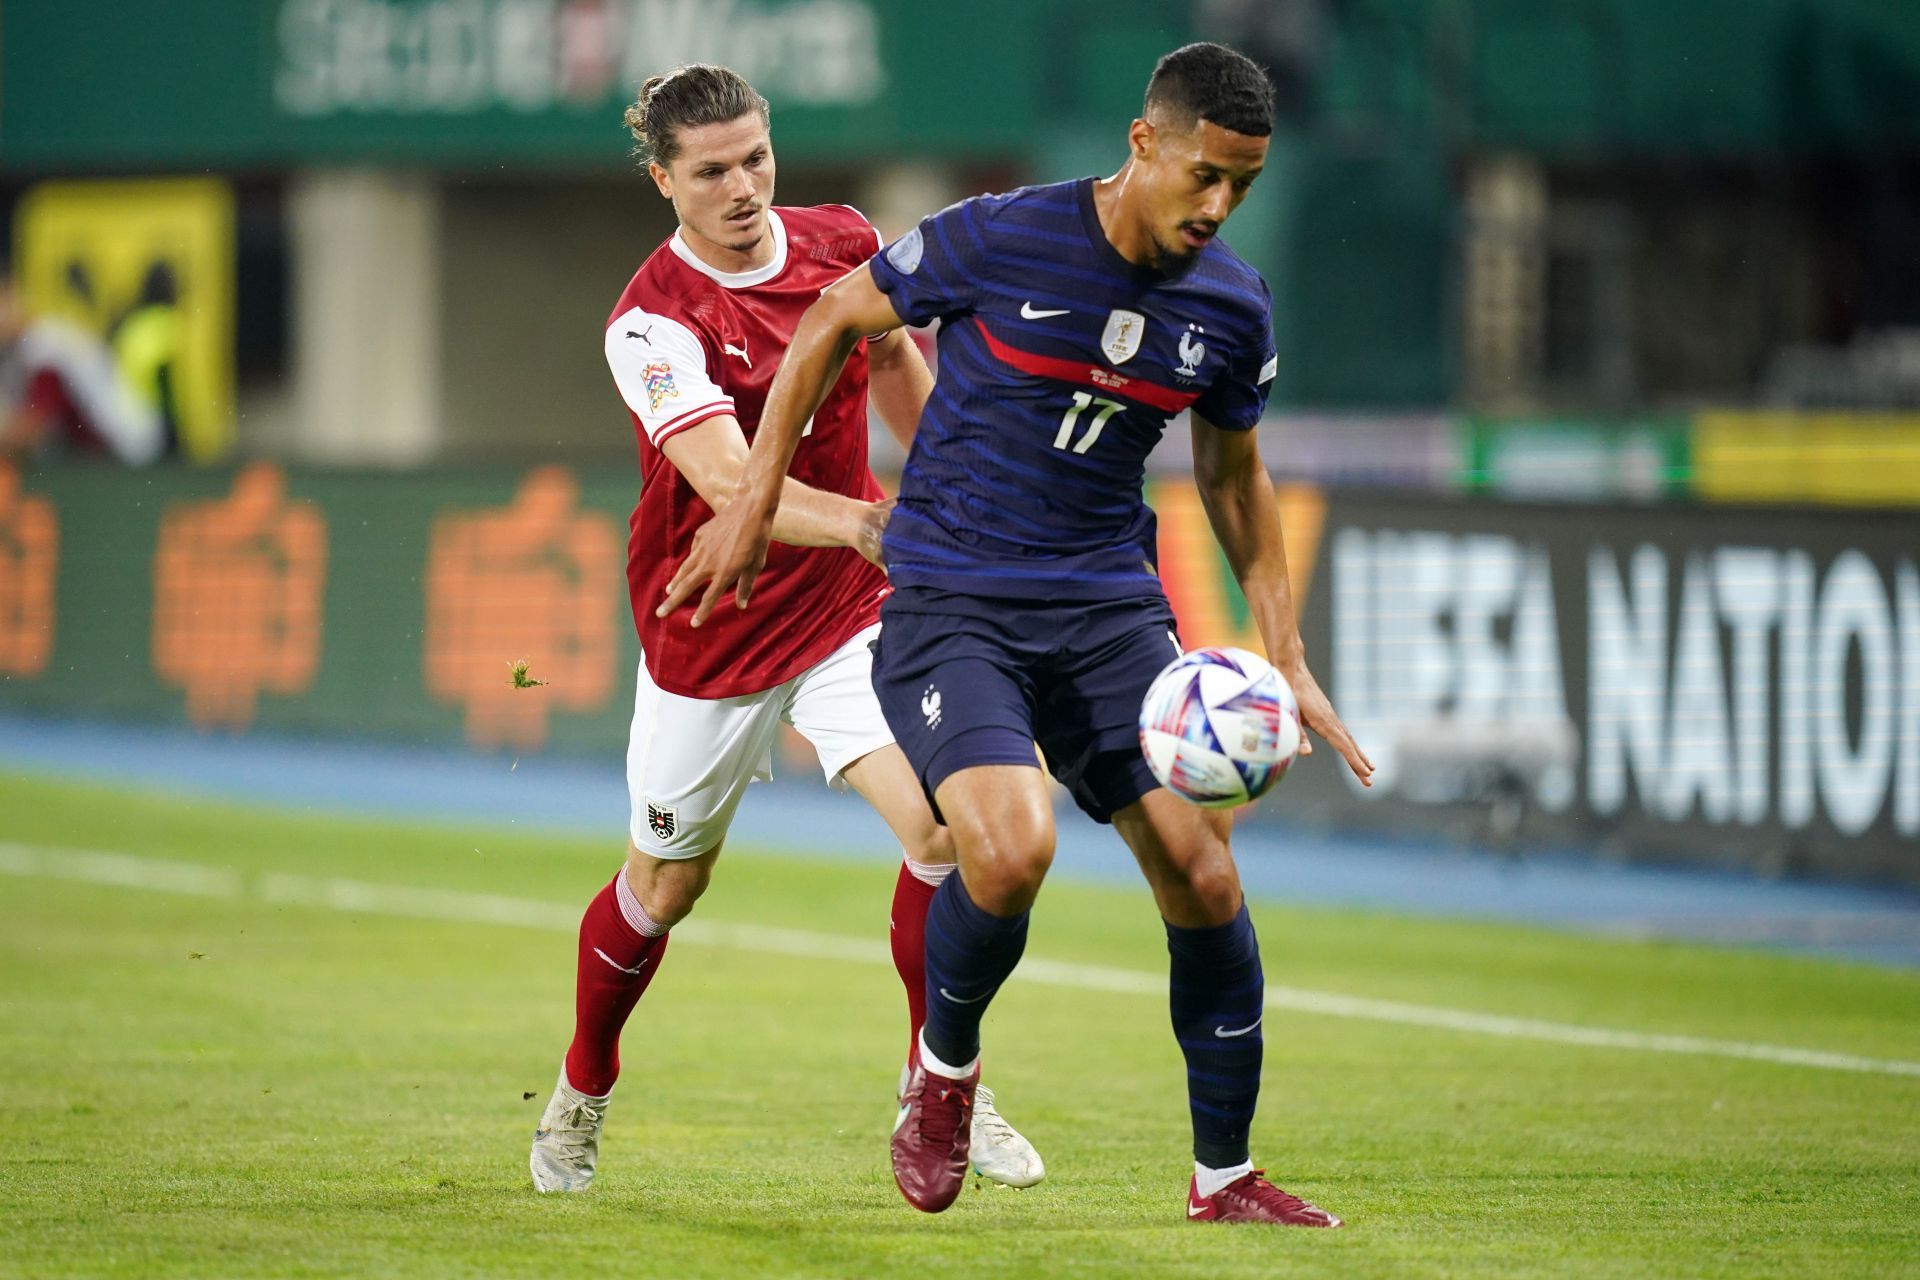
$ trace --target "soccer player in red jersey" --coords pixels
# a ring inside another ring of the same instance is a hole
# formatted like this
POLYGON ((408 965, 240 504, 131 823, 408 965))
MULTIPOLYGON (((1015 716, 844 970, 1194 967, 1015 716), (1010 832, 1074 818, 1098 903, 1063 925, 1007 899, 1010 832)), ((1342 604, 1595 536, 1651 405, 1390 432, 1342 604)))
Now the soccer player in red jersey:
MULTIPOLYGON (((627 864, 587 907, 578 938, 575 1033, 531 1148, 530 1169, 539 1191, 582 1191, 594 1176, 600 1135, 619 1065, 619 1033, 662 962, 670 932, 702 895, 747 784, 768 777, 779 724, 788 722, 813 744, 830 785, 857 790, 884 818, 905 849, 890 916, 894 959, 909 998, 912 1045, 924 1018, 924 928, 929 903, 955 864, 951 835, 935 821, 916 777, 890 732, 870 684, 871 648, 887 587, 877 545, 890 506, 867 466, 867 396, 902 441, 909 440, 933 382, 918 352, 902 332, 862 343, 810 418, 781 498, 755 606, 693 632, 683 614, 659 619, 654 609, 697 528, 736 485, 781 355, 802 313, 830 285, 878 251, 880 234, 852 207, 776 208, 767 102, 729 69, 693 64, 647 81, 625 118, 681 225, 627 284, 605 329, 605 356, 637 431, 643 487, 630 522, 628 581, 643 654, 627 765, 632 810, 627 864)), ((972 1119, 974 1167, 1003 1184, 1030 1187, 1045 1175, 1038 1153, 996 1113, 985 1090, 972 1119)))

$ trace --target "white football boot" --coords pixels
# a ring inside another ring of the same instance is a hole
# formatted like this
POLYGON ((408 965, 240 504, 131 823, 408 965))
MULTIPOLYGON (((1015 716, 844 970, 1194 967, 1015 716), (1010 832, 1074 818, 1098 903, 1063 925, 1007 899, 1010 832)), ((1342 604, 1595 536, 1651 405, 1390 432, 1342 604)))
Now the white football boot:
MULTIPOLYGON (((976 1087, 970 1134, 970 1159, 975 1173, 999 1184, 1018 1189, 1032 1187, 1044 1179, 1046 1172, 1043 1160, 1032 1144, 998 1113, 991 1088, 981 1085, 976 1087)), ((905 1091, 909 1068, 903 1066, 896 1098, 905 1091)))
POLYGON ((611 1096, 597 1098, 582 1094, 568 1084, 563 1070, 539 1123, 531 1149, 530 1168, 537 1192, 575 1192, 585 1190, 595 1175, 599 1142, 611 1096))

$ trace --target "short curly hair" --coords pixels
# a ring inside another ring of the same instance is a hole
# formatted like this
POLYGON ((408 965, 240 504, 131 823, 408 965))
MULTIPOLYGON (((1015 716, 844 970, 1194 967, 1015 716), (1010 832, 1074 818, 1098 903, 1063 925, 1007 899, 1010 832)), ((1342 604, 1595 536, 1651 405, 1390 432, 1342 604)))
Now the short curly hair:
POLYGON ((1172 126, 1186 130, 1202 119, 1236 133, 1264 138, 1272 133, 1275 97, 1274 86, 1263 68, 1236 51, 1218 43, 1203 42, 1186 45, 1163 56, 1157 64, 1146 91, 1142 115, 1153 116, 1157 109, 1172 126))

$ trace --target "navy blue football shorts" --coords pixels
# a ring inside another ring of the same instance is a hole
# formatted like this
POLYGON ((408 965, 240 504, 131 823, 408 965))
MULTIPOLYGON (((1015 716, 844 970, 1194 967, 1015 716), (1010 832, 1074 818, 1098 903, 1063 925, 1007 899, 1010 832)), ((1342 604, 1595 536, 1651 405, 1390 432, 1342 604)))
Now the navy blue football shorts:
POLYGON ((881 632, 874 645, 873 685, 889 727, 917 773, 930 802, 942 781, 963 768, 985 765, 1036 765, 1036 742, 1048 767, 1085 813, 1103 824, 1158 785, 1139 747, 1138 722, 1143 697, 1155 676, 1181 652, 1174 617, 1164 597, 1072 604, 977 598, 903 589, 883 604, 881 632))

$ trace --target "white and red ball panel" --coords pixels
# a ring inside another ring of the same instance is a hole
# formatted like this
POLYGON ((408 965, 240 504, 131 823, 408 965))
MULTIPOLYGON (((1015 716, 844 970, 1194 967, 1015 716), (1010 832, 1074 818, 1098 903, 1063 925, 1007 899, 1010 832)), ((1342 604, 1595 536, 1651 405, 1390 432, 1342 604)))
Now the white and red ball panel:
POLYGON ((1233 807, 1257 798, 1280 779, 1302 745, 1298 708, 1290 689, 1263 657, 1238 648, 1205 648, 1183 654, 1157 676, 1143 702, 1139 731, 1143 752, 1157 780, 1183 798, 1203 807, 1233 807))

